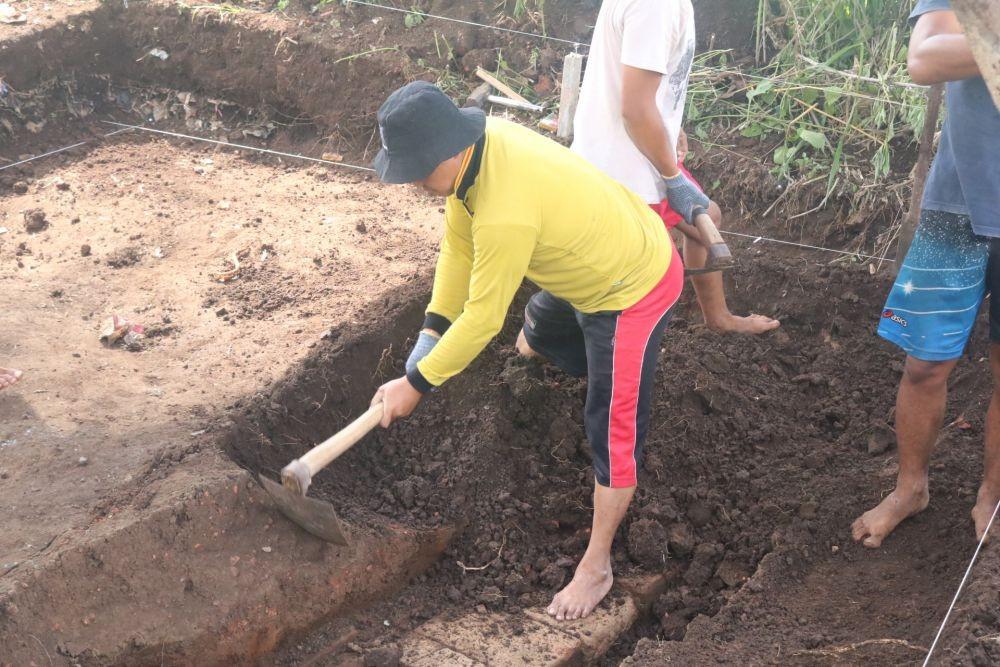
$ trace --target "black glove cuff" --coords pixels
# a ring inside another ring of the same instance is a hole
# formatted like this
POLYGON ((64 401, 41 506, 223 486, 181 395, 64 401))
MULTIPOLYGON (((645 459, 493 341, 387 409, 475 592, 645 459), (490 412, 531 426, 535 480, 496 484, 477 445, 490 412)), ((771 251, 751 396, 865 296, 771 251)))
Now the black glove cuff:
POLYGON ((428 312, 426 314, 422 329, 429 329, 443 336, 451 325, 451 321, 444 317, 436 313, 428 312))
POLYGON ((435 387, 433 386, 422 374, 417 367, 415 367, 407 373, 406 376, 411 385, 422 394, 425 394, 435 387))

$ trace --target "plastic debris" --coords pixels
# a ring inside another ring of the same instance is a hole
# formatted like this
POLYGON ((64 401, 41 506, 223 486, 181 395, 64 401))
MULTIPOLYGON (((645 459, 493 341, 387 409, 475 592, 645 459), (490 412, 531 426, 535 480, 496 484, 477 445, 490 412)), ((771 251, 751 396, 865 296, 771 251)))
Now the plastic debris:
POLYGON ((167 60, 169 57, 169 53, 162 49, 158 48, 154 48, 148 52, 149 56, 155 57, 163 61, 167 60))
POLYGON ((110 348, 119 343, 126 349, 133 351, 141 349, 146 327, 132 322, 126 318, 116 314, 110 317, 105 323, 100 335, 100 341, 110 348))
POLYGON ((238 277, 241 266, 240 260, 248 256, 250 252, 249 246, 231 254, 229 261, 233 264, 233 268, 223 272, 215 274, 213 278, 219 282, 226 283, 238 277))
POLYGON ((5 227, 0 227, 0 235, 5 234, 9 232, 9 229, 5 227))

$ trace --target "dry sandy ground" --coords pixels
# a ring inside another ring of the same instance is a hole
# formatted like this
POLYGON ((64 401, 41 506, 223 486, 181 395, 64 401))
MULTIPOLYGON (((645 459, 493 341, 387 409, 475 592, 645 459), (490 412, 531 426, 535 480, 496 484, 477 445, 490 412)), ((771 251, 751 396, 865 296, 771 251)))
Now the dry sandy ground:
POLYGON ((71 543, 72 533, 118 510, 120 504, 148 504, 143 490, 159 459, 190 447, 215 413, 266 385, 295 364, 332 324, 368 318, 384 293, 430 270, 439 215, 435 204, 408 190, 383 188, 360 174, 307 166, 252 161, 231 151, 123 136, 98 146, 81 158, 57 157, 36 162, 33 176, 0 195, 0 244, 0 362, 25 370, 23 382, 0 395, 0 503, 5 517, 0 542, 0 573, 71 543), (147 328, 141 352, 103 346, 98 339, 103 325, 116 313, 147 328), (24 211, 44 210, 48 226, 37 234, 25 231, 24 211), (223 285, 214 276, 232 267, 229 256, 244 250, 239 277, 223 285))

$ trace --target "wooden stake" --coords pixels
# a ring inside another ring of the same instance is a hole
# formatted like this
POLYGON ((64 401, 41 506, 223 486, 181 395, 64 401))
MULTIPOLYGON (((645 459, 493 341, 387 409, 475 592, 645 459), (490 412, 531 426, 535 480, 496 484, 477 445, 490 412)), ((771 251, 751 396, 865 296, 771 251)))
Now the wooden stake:
POLYGON ((936 84, 927 92, 927 106, 918 153, 917 163, 914 168, 911 198, 908 212, 902 223, 898 239, 895 267, 897 276, 915 235, 921 212, 921 206, 926 179, 930 165, 933 149, 934 138, 945 84, 936 84))
POLYGON ((563 71, 557 136, 562 139, 571 139, 573 134, 573 123, 580 94, 580 87, 582 78, 583 56, 572 52, 565 57, 563 71))
POLYGON ((479 78, 488 83, 509 98, 528 104, 530 104, 530 102, 507 85, 492 75, 481 67, 478 67, 476 73, 479 78))

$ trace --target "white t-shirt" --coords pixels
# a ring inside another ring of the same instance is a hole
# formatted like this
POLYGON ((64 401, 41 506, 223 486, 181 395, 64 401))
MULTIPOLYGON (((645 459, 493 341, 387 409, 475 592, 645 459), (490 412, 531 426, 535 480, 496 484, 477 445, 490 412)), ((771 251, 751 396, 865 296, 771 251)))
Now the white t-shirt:
POLYGON ((695 28, 693 8, 690 0, 604 0, 597 19, 574 123, 573 150, 652 204, 658 203, 664 199, 662 180, 657 170, 634 145, 626 129, 622 115, 623 69, 625 65, 661 73, 664 77, 657 93, 657 101, 673 150, 681 127, 689 76, 695 50, 695 28))

